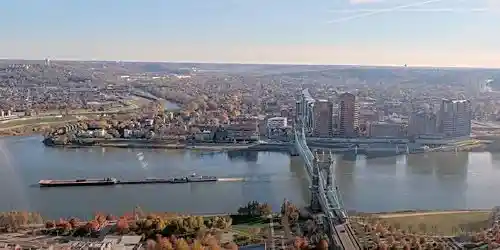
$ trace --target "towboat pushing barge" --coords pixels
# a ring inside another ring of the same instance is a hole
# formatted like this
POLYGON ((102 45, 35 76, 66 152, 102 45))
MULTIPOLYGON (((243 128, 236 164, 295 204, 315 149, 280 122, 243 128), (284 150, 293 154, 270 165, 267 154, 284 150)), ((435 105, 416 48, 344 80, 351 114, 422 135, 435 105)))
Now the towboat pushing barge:
POLYGON ((162 184, 160 183, 169 184, 185 183, 196 182, 215 182, 219 180, 219 178, 212 176, 199 176, 194 173, 190 176, 167 178, 168 179, 158 178, 147 178, 143 180, 120 181, 115 178, 93 179, 87 179, 65 180, 39 180, 39 187, 53 187, 76 186, 103 186, 114 185, 137 184, 162 184))

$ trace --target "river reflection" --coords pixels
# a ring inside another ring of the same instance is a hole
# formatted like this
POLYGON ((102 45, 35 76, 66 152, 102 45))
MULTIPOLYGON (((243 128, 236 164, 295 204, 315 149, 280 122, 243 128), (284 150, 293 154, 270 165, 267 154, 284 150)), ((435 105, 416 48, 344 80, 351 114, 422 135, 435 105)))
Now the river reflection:
POLYGON ((259 152, 255 151, 229 151, 228 153, 227 151, 228 158, 233 161, 238 161, 257 162, 258 160, 258 158, 259 152))
MULTIPOLYGON (((97 210, 119 213, 127 211, 138 205, 147 210, 206 213, 231 212, 250 200, 268 201, 277 211, 285 197, 301 206, 309 202, 309 183, 302 159, 281 153, 261 152, 236 152, 230 153, 201 151, 99 148, 65 149, 47 148, 42 145, 39 137, 0 138, 0 210, 26 209, 40 212, 47 216, 55 218, 62 216, 86 216, 97 210), (42 189, 31 186, 41 179, 62 179, 115 177, 121 179, 134 179, 188 175, 194 172, 203 175, 215 175, 221 177, 241 177, 246 181, 196 184, 124 186, 57 188, 42 189)), ((406 209, 446 209, 489 208, 500 204, 500 197, 493 195, 493 190, 500 190, 500 158, 497 154, 452 152, 378 157, 367 157, 360 155, 335 155, 335 180, 347 209, 362 211, 388 211, 406 209)))

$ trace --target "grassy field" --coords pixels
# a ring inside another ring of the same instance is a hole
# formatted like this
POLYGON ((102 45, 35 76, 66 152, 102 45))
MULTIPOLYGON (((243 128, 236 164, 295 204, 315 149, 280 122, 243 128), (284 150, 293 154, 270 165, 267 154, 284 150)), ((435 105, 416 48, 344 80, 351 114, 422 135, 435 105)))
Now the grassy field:
POLYGON ((75 116, 68 116, 64 117, 48 117, 32 119, 18 119, 7 122, 0 123, 0 128, 1 130, 12 129, 24 126, 40 124, 42 125, 44 124, 48 124, 68 122, 72 121, 77 120, 75 116))
POLYGON ((490 211, 446 211, 444 212, 402 213, 398 214, 392 214, 376 215, 372 217, 375 220, 379 220, 381 223, 390 225, 393 227, 412 232, 428 233, 432 233, 440 235, 445 235, 449 236, 456 235, 462 232, 477 232, 488 227, 488 222, 490 211))

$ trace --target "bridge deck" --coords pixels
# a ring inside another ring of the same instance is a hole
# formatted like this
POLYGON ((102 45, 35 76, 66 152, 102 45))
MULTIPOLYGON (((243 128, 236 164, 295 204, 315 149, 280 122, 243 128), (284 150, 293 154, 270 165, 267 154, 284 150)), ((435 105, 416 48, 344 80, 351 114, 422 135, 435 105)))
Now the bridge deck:
MULTIPOLYGON (((319 178, 318 188, 319 194, 319 199, 322 209, 326 214, 329 226, 332 232, 331 239, 344 250, 358 250, 362 248, 359 244, 348 223, 338 224, 339 221, 345 221, 344 218, 335 218, 338 217, 343 217, 347 214, 343 210, 341 199, 336 189, 332 190, 330 186, 328 190, 325 189, 324 179, 320 171, 318 178, 319 178), (342 211, 342 214, 337 212, 342 211)), ((295 144, 300 156, 304 159, 308 175, 312 178, 314 174, 314 167, 318 168, 314 162, 314 156, 308 146, 306 140, 303 128, 302 127, 300 133, 297 128, 294 130, 295 136, 295 144)))
POLYGON ((349 225, 345 224, 340 224, 342 225, 337 225, 335 228, 338 233, 341 244, 345 250, 355 250, 360 249, 357 243, 356 244, 356 239, 353 239, 354 236, 350 231, 349 225))

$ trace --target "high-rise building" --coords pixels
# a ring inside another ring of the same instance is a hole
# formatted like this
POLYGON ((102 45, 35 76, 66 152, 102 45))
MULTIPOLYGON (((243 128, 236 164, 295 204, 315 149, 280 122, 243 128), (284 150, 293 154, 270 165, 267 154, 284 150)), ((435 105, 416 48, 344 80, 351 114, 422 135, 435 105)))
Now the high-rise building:
POLYGON ((305 120, 304 122, 305 128, 308 134, 310 134, 313 128, 314 119, 314 115, 313 112, 315 104, 315 99, 306 101, 305 106, 305 120))
POLYGON ((436 114, 429 112, 421 111, 417 111, 412 113, 409 120, 408 131, 408 136, 431 135, 435 135, 438 133, 437 126, 437 118, 436 114))
POLYGON ((359 105, 356 99, 356 96, 350 93, 343 93, 338 97, 339 103, 339 113, 338 118, 339 122, 338 126, 339 130, 338 132, 339 136, 344 137, 352 137, 356 136, 359 128, 359 105))
POLYGON ((472 109, 471 104, 469 100, 450 100, 446 99, 442 101, 441 106, 439 114, 439 132, 443 134, 448 137, 459 137, 470 136, 471 132, 472 109))
POLYGON ((312 132, 314 119, 313 115, 313 111, 315 103, 315 101, 310 94, 308 89, 304 89, 302 92, 301 97, 301 103, 302 107, 301 109, 303 113, 303 124, 306 131, 309 135, 312 132))
POLYGON ((299 99, 300 100, 296 101, 295 112, 295 121, 298 122, 299 120, 303 115, 303 100, 299 99))
POLYGON ((317 137, 333 137, 333 103, 327 100, 318 100, 315 104, 313 111, 314 116, 313 123, 313 135, 317 137))
POLYGON ((393 137, 395 138, 404 136, 403 133, 403 128, 402 124, 398 123, 382 122, 371 122, 373 123, 369 123, 369 126, 368 133, 370 137, 393 137))

